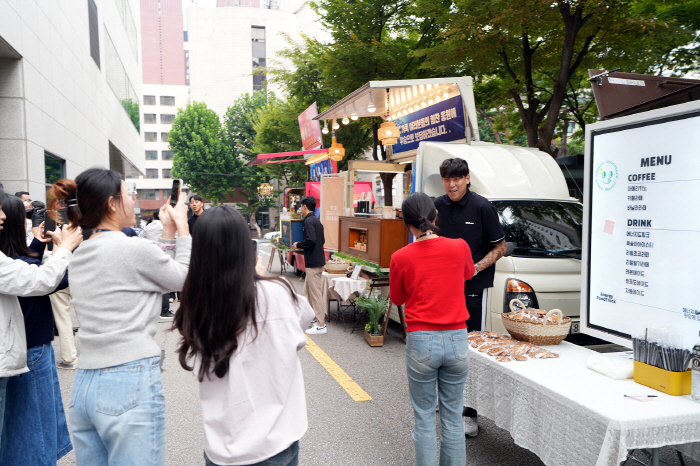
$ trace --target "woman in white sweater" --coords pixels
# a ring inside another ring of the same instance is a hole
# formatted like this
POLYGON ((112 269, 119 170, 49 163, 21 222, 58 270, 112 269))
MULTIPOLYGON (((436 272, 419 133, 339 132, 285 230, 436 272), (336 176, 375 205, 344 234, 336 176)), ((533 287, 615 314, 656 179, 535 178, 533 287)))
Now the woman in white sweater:
POLYGON ((256 259, 247 224, 238 212, 228 207, 215 207, 203 212, 198 221, 190 268, 183 290, 180 308, 173 323, 183 336, 178 352, 182 367, 195 372, 199 380, 205 437, 205 465, 256 465, 260 463, 295 466, 298 462, 298 442, 307 429, 306 403, 301 365, 297 353, 307 343, 304 332, 315 315, 305 298, 297 296, 290 283, 280 277, 263 277, 255 266, 256 259))
POLYGON ((160 209, 160 218, 163 224, 163 237, 156 242, 125 236, 122 229, 135 223, 134 212, 135 198, 116 171, 93 168, 83 172, 74 180, 60 180, 52 189, 53 202, 63 202, 70 223, 94 230, 92 236, 76 250, 70 264, 71 295, 73 304, 81 322, 81 353, 69 403, 70 421, 78 466, 125 465, 165 466, 165 404, 160 369, 161 349, 153 338, 158 326, 162 294, 181 287, 187 274, 191 245, 183 194, 174 209, 167 203, 160 209), (173 239, 176 231, 180 234, 177 240, 173 239))

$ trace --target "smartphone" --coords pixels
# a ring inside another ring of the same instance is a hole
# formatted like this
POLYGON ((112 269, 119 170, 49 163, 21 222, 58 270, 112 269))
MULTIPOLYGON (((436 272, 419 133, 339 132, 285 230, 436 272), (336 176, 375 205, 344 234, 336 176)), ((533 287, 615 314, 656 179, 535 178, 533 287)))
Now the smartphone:
POLYGON ((36 228, 40 226, 41 223, 45 221, 46 211, 45 207, 44 209, 34 209, 33 213, 31 217, 32 223, 32 228, 36 228))
POLYGON ((181 191, 181 183, 179 179, 174 179, 173 181, 171 193, 170 204, 173 207, 175 207, 179 199, 181 191))
POLYGON ((257 258, 258 243, 257 241, 253 239, 252 241, 253 245, 254 254, 257 258))

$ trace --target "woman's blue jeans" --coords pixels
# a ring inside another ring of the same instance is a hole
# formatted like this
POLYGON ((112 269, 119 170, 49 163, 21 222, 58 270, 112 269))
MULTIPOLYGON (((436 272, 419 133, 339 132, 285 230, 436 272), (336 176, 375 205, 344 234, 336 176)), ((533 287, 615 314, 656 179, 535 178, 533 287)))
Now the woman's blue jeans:
MULTIPOLYGON (((298 466, 299 441, 296 441, 286 449, 270 458, 258 463, 253 464, 248 466, 298 466)), ((205 466, 219 466, 209 460, 205 452, 204 456, 205 462, 205 466)))
POLYGON ((165 466, 165 403, 159 363, 161 357, 153 357, 139 360, 108 368, 88 370, 77 369, 70 400, 70 422, 75 444, 77 464, 81 466, 131 466, 136 465, 165 466))
POLYGON ((410 396, 414 411, 414 427, 412 433, 416 455, 416 464, 420 466, 437 465, 436 412, 437 394, 439 394, 439 410, 441 429, 440 466, 464 466, 466 462, 466 454, 464 430, 462 419, 463 399, 463 390, 469 368, 469 361, 467 329, 443 331, 416 331, 408 333, 406 349, 406 362, 410 396))
POLYGON ((58 460, 72 450, 72 446, 67 424, 55 362, 54 350, 51 343, 28 348, 27 361, 29 372, 9 378, 6 391, 7 399, 0 451, 0 464, 21 466, 25 465, 38 466, 55 465, 58 460))

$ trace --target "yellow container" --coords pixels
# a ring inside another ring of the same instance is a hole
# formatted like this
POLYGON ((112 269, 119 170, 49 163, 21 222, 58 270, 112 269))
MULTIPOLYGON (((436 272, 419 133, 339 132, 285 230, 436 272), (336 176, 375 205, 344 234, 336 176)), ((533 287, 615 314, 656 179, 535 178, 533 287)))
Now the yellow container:
POLYGON ((675 372, 664 370, 654 366, 648 365, 638 361, 634 361, 634 381, 641 384, 670 395, 687 395, 691 393, 691 370, 689 369, 685 372, 675 372))

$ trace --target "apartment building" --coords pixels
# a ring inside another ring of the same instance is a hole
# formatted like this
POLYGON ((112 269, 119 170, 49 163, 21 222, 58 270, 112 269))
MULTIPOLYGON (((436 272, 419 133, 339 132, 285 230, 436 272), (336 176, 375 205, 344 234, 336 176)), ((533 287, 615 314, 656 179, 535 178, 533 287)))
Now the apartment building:
MULTIPOLYGON (((141 0, 140 5, 141 12, 143 67, 143 145, 144 173, 133 180, 136 185, 141 216, 149 216, 163 205, 169 196, 172 185, 171 173, 173 162, 173 154, 168 145, 168 134, 178 109, 189 104, 189 86, 187 86, 186 53, 184 34, 182 0, 141 0)), ((182 189, 187 192, 187 186, 182 189)))
POLYGON ((0 2, 0 180, 4 185, 6 192, 29 191, 33 199, 44 200, 47 187, 62 177, 73 178, 87 168, 98 166, 117 170, 125 177, 132 177, 144 171, 143 144, 141 136, 140 101, 142 77, 140 50, 140 20, 138 0, 15 0, 0 2))
MULTIPOLYGON (((165 85, 143 84, 143 127, 145 167, 144 174, 136 181, 139 204, 141 211, 141 215, 152 215, 153 210, 159 209, 165 202, 170 194, 172 183, 171 173, 173 162, 173 153, 170 149, 168 142, 168 135, 178 108, 186 106, 189 101, 189 87, 181 85, 165 85)), ((183 187, 183 191, 188 192, 187 187, 183 187)))

